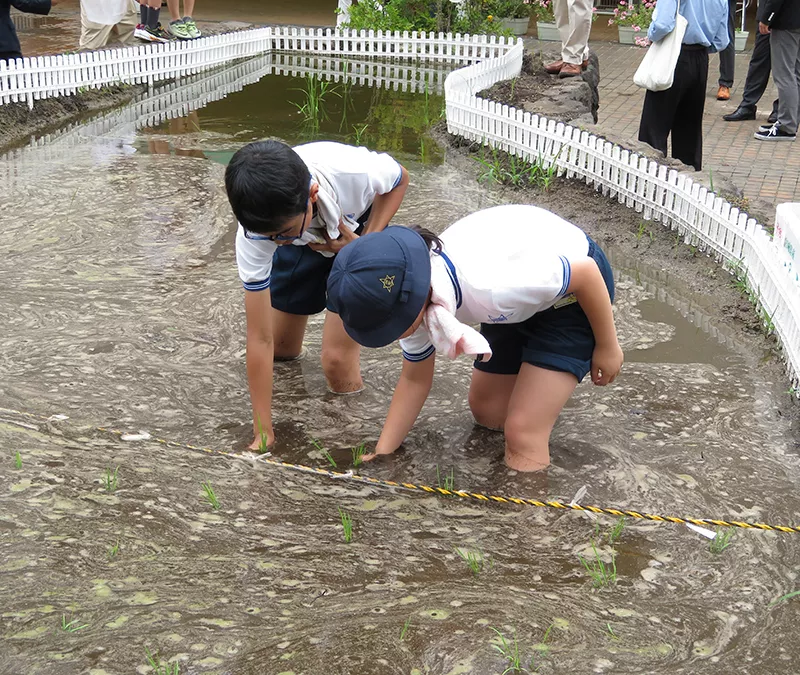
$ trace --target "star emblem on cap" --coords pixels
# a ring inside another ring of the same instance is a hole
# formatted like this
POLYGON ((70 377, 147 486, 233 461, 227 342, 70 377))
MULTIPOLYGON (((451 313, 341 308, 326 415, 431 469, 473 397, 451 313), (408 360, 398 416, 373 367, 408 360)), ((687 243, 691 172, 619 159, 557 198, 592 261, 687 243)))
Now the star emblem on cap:
POLYGON ((382 284, 384 289, 391 293, 393 287, 395 282, 395 275, 391 275, 391 276, 387 274, 384 278, 378 279, 382 284))

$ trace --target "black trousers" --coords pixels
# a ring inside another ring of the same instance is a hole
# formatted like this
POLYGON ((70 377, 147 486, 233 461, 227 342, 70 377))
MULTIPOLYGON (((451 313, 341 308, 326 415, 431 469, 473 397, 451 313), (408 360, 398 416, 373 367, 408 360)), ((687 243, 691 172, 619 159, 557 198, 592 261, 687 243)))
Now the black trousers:
POLYGON ((6 60, 6 61, 15 59, 22 58, 22 54, 18 51, 12 51, 10 52, 0 52, 0 60, 6 60))
POLYGON ((737 0, 729 0, 728 27, 729 44, 724 50, 719 53, 720 65, 720 73, 718 83, 721 86, 732 87, 734 82, 735 58, 735 20, 737 0))
POLYGON ((672 156, 699 171, 702 167, 702 127, 709 63, 708 48, 701 45, 683 45, 678 59, 672 88, 658 92, 646 91, 638 139, 667 154, 667 137, 672 134, 672 156))
MULTIPOLYGON (((763 95, 768 85, 771 69, 770 35, 757 32, 745 82, 743 96, 740 107, 754 110, 758 102, 763 95)), ((773 110, 777 115, 778 100, 773 101, 773 110)))

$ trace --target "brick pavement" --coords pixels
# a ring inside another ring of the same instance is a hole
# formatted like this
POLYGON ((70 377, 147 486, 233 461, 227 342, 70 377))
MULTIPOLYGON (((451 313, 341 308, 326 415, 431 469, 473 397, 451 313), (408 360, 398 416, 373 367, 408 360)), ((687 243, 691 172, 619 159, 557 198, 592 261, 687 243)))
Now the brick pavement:
MULTIPOLYGON (((800 201, 800 147, 797 143, 771 143, 754 140, 753 135, 759 125, 765 123, 777 93, 771 81, 760 103, 756 120, 734 123, 722 121, 722 115, 733 111, 740 100, 751 51, 736 53, 735 80, 730 102, 716 101, 718 70, 718 56, 710 56, 709 80, 704 118, 704 175, 726 176, 751 199, 759 198, 773 204, 788 201, 800 201)), ((590 47, 599 55, 601 76, 598 127, 622 137, 636 139, 645 91, 634 85, 632 78, 644 53, 641 48, 605 41, 592 41, 590 47)), ((534 49, 558 50, 557 44, 528 38, 525 44, 534 49)))

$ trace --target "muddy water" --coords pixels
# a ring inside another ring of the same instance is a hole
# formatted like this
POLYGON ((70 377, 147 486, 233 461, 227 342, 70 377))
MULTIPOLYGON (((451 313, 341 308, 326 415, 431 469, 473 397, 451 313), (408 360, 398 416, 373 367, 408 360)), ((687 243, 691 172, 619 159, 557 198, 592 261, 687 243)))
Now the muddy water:
MULTIPOLYGON (((124 125, 71 147, 64 143, 18 153, 3 166, 0 283, 0 452, 0 673, 148 673, 146 649, 181 663, 181 673, 502 673, 510 665, 493 647, 498 633, 518 642, 523 666, 544 673, 796 673, 798 604, 768 604, 797 585, 799 535, 739 532, 720 556, 699 535, 674 525, 628 524, 615 546, 618 581, 614 587, 594 591, 580 563, 593 538, 606 563, 612 559, 608 536, 613 521, 574 514, 425 497, 274 469, 239 451, 249 435, 242 301, 232 250, 232 226, 220 184, 226 152, 268 132, 294 141, 308 137, 298 119, 266 111, 292 87, 286 82, 255 86, 175 123, 140 129, 124 125), (238 452, 235 459, 138 439, 125 441, 94 427, 107 426, 238 452), (480 551, 486 565, 475 577, 454 550, 480 551), (210 481, 222 505, 216 512, 202 498, 201 481, 210 481), (119 487, 112 493, 102 487, 104 471, 119 466, 119 487), (344 542, 339 508, 354 518, 353 541, 344 542), (70 417, 44 423, 4 409, 70 417)), ((503 494, 569 499, 584 485, 589 502, 670 514, 797 523, 800 467, 788 425, 777 413, 786 385, 764 376, 750 341, 715 322, 713 298, 694 294, 667 274, 609 248, 618 276, 617 320, 628 363, 616 384, 603 389, 581 384, 553 433, 553 467, 545 474, 521 477, 503 468, 501 436, 474 427, 464 405, 471 364, 440 361, 434 390, 402 453, 359 470, 377 477, 433 484, 452 469, 456 487, 503 494)), ((363 353, 365 392, 348 398, 328 394, 318 365, 322 316, 311 320, 306 361, 276 365, 276 454, 291 461, 326 466, 313 441, 323 444, 346 469, 351 445, 376 439, 401 362, 395 347, 363 353)), ((396 221, 440 229, 462 215, 498 202, 439 151, 432 162, 399 135, 394 146, 412 175, 412 186, 396 221)))

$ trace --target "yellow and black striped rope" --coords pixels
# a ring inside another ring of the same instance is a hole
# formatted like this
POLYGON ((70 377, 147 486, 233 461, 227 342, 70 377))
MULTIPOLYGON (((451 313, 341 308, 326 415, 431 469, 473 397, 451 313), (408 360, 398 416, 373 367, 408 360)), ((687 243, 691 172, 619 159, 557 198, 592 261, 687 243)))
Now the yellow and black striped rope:
MULTIPOLYGON (((535 499, 486 494, 464 490, 449 490, 445 488, 407 482, 398 482, 347 472, 286 462, 263 454, 257 460, 267 465, 320 475, 339 480, 350 480, 388 488, 416 491, 443 496, 451 496, 488 503, 508 504, 587 512, 618 517, 625 516, 640 520, 702 526, 715 526, 787 533, 800 533, 800 526, 773 525, 765 523, 703 518, 687 518, 672 516, 665 516, 632 510, 568 503, 555 500, 544 501, 535 499)), ((168 440, 155 437, 150 437, 146 439, 169 447, 180 448, 241 459, 241 455, 237 453, 168 440)), ((44 421, 54 419, 15 410, 0 408, 1 411, 44 421)), ((128 433, 116 429, 97 426, 96 430, 121 437, 128 433)))

